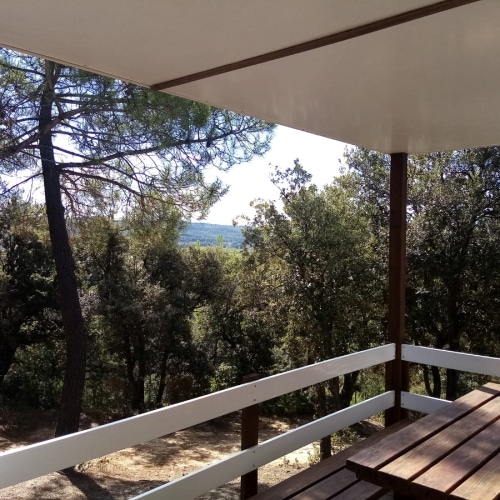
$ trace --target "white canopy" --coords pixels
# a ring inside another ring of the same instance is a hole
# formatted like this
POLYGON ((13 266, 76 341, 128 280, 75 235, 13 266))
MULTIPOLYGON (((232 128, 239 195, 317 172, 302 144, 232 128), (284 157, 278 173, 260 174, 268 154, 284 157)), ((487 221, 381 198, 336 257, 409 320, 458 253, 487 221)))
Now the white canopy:
POLYGON ((255 116, 277 123, 384 152, 421 152, 500 144, 500 0, 258 0, 2 0, 0 7, 0 45, 146 86, 157 88, 192 99, 255 116), (198 73, 214 69, 213 76, 198 73), (185 77, 188 83, 171 81, 185 77))

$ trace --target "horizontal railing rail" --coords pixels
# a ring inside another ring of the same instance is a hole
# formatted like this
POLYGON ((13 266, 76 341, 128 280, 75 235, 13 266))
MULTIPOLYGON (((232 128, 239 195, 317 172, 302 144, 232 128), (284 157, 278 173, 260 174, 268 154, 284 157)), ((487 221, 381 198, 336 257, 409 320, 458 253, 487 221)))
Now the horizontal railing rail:
POLYGON ((281 435, 275 437, 253 447, 234 454, 227 458, 138 496, 134 500, 144 499, 157 500, 169 498, 176 499, 187 499, 194 498, 274 460, 323 437, 390 408, 394 405, 394 391, 389 391, 322 418, 281 435))
MULTIPOLYGON (((395 344, 388 344, 382 346, 351 354, 262 379, 147 413, 70 435, 12 450, 0 454, 0 489, 59 470, 67 468, 174 432, 270 399, 349 373, 387 362, 395 358, 395 344)), ((334 431, 329 428, 320 431, 322 423, 318 422, 317 431, 326 435, 334 431)), ((325 426, 335 423, 334 414, 325 419, 325 426)), ((232 479, 253 469, 244 470, 239 464, 236 475, 232 479)), ((390 396, 382 395, 380 402, 386 404, 390 396)), ((256 451, 251 448, 242 457, 251 456, 256 451)), ((369 404, 360 408, 370 408, 369 404)))
POLYGON ((454 369, 460 371, 481 374, 491 376, 500 376, 500 359, 498 358, 445 350, 405 344, 402 347, 402 360, 422 364, 437 366, 444 368, 454 369))
MULTIPOLYGON (((492 357, 425 347, 405 344, 402 347, 402 359, 413 363, 437 366, 441 368, 445 368, 454 369, 460 371, 492 376, 500 376, 500 359, 492 357)), ((401 396, 401 403, 404 408, 425 413, 431 413, 450 403, 449 401, 424 395, 403 392, 401 396)))
POLYGON ((451 403, 450 401, 443 399, 402 391, 401 398, 401 406, 406 409, 428 414, 438 410, 443 407, 451 403))

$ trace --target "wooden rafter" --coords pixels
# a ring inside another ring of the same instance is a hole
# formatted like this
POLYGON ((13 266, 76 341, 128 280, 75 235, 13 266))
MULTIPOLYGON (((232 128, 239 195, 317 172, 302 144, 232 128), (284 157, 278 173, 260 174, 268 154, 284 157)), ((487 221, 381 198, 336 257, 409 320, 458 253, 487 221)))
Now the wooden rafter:
POLYGON ((416 20, 479 1, 481 0, 445 0, 370 23, 288 47, 217 67, 152 85, 151 90, 163 90, 227 73, 306 52, 323 47, 332 45, 416 20))

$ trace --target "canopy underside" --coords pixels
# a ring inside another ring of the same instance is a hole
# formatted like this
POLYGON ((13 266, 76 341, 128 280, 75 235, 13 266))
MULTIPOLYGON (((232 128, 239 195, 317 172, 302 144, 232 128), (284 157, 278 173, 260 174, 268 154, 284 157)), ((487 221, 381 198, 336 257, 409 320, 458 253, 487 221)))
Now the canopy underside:
POLYGON ((496 0, 461 1, 405 0, 219 0, 140 0, 4 0, 1 6, 0 45, 149 87, 318 39, 348 32, 356 35, 328 45, 174 86, 167 86, 165 91, 331 138, 384 152, 425 152, 500 144, 500 29, 500 2, 496 0), (422 8, 425 15, 393 25, 385 20, 422 8), (358 29, 380 21, 387 26, 365 33, 358 29), (441 12, 431 12, 437 4, 441 12))

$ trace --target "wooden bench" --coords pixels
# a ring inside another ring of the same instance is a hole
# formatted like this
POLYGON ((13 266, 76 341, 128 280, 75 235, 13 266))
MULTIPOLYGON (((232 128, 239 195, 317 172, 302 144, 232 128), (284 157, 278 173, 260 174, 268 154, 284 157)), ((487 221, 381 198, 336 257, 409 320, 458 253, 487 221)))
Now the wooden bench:
POLYGON ((405 420, 378 432, 367 438, 354 444, 348 448, 321 462, 302 471, 280 483, 264 491, 251 498, 257 500, 267 500, 306 499, 324 500, 328 499, 357 500, 380 499, 390 491, 368 482, 358 480, 354 472, 349 471, 345 468, 346 460, 366 447, 372 445, 409 424, 410 422, 405 420))

